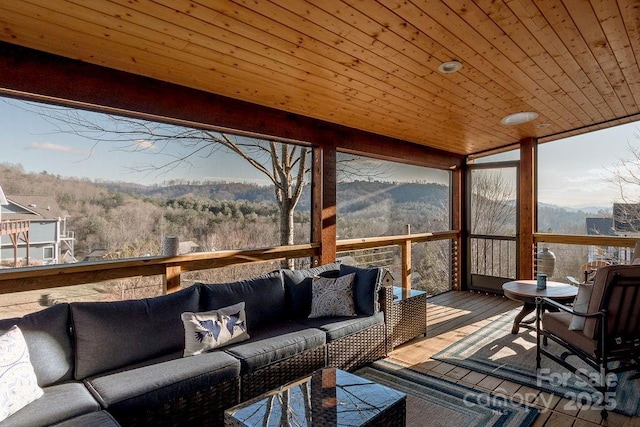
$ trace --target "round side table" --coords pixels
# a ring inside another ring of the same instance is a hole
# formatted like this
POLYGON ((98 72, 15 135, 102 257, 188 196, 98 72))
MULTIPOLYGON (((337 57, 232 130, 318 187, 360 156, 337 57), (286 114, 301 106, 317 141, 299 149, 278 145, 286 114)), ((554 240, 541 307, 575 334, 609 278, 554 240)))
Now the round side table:
POLYGON ((577 293, 578 288, 568 284, 558 282, 548 281, 545 289, 541 290, 536 288, 536 280, 515 280, 503 284, 504 295, 510 299, 523 302, 523 306, 521 311, 514 320, 514 324, 512 328, 512 334, 517 334, 520 326, 526 327, 528 322, 522 322, 525 317, 536 309, 536 297, 547 297, 561 303, 572 303, 577 293))

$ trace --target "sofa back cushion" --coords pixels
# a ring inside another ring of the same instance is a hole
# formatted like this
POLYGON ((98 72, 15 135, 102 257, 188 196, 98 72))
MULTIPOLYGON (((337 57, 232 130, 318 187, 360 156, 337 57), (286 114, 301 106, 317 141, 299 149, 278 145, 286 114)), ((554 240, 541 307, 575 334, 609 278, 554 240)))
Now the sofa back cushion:
POLYGON ((287 318, 284 287, 279 272, 273 272, 266 275, 230 283, 212 284, 201 284, 201 311, 209 311, 236 304, 245 301, 246 322, 249 335, 253 330, 287 318))
POLYGON ((73 379, 73 368, 74 370, 72 343, 70 331, 69 304, 64 303, 55 305, 43 310, 18 318, 0 320, 0 333, 8 331, 14 324, 19 327, 27 344, 31 362, 34 368, 39 387, 45 387, 60 382, 73 379))
POLYGON ((380 289, 380 283, 384 270, 378 267, 365 269, 344 264, 340 264, 340 276, 344 276, 348 274, 355 273, 354 288, 354 301, 357 314, 364 315, 372 315, 378 311, 378 292, 380 289))
POLYGON ((340 260, 332 263, 321 266, 308 269, 298 270, 293 270, 285 269, 281 270, 283 281, 285 286, 286 298, 288 310, 292 318, 304 318, 308 317, 311 311, 312 299, 312 277, 317 276, 335 278, 339 276, 340 260))
POLYGON ((183 290, 167 295, 152 298, 111 302, 93 302, 71 303, 72 320, 75 333, 76 355, 75 378, 80 380, 93 375, 178 351, 184 350, 184 332, 181 316, 182 312, 197 312, 199 308, 199 286, 192 286, 183 290))

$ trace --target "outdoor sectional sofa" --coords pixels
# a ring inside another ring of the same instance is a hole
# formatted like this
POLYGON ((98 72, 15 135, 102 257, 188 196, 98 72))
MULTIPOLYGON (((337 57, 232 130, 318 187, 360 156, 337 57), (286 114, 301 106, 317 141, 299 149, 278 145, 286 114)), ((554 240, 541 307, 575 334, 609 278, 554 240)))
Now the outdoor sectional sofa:
POLYGON ((152 298, 112 302, 80 302, 59 304, 21 318, 0 320, 0 334, 17 324, 24 336, 39 386, 44 390, 44 395, 2 421, 0 427, 57 425, 66 426, 154 425, 221 425, 225 409, 288 382, 309 374, 321 367, 330 366, 350 370, 385 356, 391 348, 388 316, 391 312, 392 288, 381 284, 391 278, 383 268, 362 269, 336 263, 305 270, 279 270, 256 278, 221 284, 196 284, 174 293, 152 298), (185 349, 185 327, 181 318, 182 313, 202 313, 236 304, 244 301, 249 339, 193 356, 183 357, 185 349), (313 277, 340 277, 354 272, 353 300, 357 316, 308 318, 311 309, 313 277))

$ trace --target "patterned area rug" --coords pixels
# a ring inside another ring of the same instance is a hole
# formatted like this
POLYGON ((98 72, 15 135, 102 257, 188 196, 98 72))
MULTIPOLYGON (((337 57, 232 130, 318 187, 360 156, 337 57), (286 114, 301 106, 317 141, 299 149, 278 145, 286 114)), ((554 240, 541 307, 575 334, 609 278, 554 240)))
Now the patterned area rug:
MULTIPOLYGON (((518 308, 507 313, 488 325, 480 329, 433 356, 437 360, 549 392, 569 399, 578 407, 587 406, 597 401, 598 397, 593 388, 581 379, 546 357, 542 356, 540 376, 536 371, 536 332, 521 328, 517 336, 510 333, 514 318, 520 309, 518 308)), ((629 379, 631 374, 618 374, 617 381, 618 383, 611 395, 609 409, 631 416, 640 416, 640 405, 637 397, 640 392, 640 380, 629 379)), ((586 364, 573 356, 568 359, 575 366, 584 368, 586 372, 590 372, 586 364)), ((548 346, 559 348, 556 344, 550 341, 548 346)))
POLYGON ((507 427, 514 426, 530 426, 538 414, 538 409, 528 407, 501 397, 489 395, 452 382, 430 376, 426 374, 385 361, 379 361, 360 369, 355 374, 403 392, 407 394, 407 427, 440 426, 497 426, 507 427))

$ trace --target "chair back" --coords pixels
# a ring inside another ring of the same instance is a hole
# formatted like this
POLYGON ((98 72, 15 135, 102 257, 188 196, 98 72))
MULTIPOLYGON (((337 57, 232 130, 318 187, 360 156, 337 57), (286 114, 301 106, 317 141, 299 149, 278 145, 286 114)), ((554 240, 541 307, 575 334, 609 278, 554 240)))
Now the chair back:
MULTIPOLYGON (((587 311, 591 313, 606 309, 606 321, 607 329, 604 336, 615 346, 632 342, 640 342, 640 265, 614 265, 599 268, 596 273, 591 296, 587 311)), ((583 333, 592 339, 599 340, 601 336, 600 321, 595 318, 588 318, 585 323, 583 333)))

